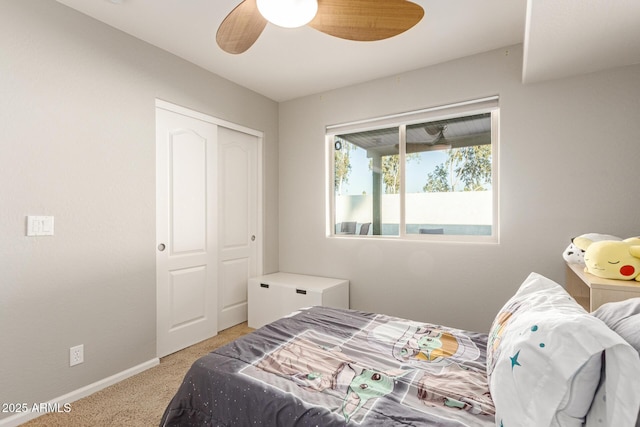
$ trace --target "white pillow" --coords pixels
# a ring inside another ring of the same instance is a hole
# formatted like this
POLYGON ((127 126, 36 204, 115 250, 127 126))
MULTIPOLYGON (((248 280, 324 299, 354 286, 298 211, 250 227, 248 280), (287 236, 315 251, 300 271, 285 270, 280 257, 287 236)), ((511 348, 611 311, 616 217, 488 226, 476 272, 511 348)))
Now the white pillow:
MULTIPOLYGON (((487 371, 491 393, 496 409, 496 425, 513 426, 582 426, 595 394, 600 378, 602 353, 605 349, 626 343, 603 323, 589 314, 571 298, 560 285, 536 273, 532 273, 498 314, 490 331, 487 352, 487 371)), ((618 426, 626 425, 627 415, 623 413, 616 421, 623 420, 622 424, 610 424, 618 426)))
POLYGON ((613 302, 602 305, 596 310, 592 314, 604 322, 611 329, 623 338, 640 353, 640 298, 633 298, 618 302, 613 302))
MULTIPOLYGON (((640 355, 640 298, 632 298, 618 302, 613 302, 605 304, 596 309, 592 314, 604 322, 611 329, 617 333, 631 345, 640 355)), ((606 399, 603 398, 606 394, 604 389, 598 393, 602 395, 602 399, 597 402, 601 405, 594 405, 594 410, 602 411, 605 406, 606 399)), ((636 423, 636 427, 640 427, 640 412, 636 423)), ((593 419, 602 419, 601 415, 593 419)))

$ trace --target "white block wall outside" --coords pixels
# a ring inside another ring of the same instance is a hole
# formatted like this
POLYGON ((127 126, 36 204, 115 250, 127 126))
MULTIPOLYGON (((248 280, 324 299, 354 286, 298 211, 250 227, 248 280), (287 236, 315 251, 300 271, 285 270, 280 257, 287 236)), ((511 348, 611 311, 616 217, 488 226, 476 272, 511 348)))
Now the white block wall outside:
POLYGON ((289 314, 301 308, 318 305, 339 308, 349 308, 349 281, 345 279, 330 278, 278 272, 271 274, 250 278, 248 282, 248 326, 252 328, 258 328, 289 314))

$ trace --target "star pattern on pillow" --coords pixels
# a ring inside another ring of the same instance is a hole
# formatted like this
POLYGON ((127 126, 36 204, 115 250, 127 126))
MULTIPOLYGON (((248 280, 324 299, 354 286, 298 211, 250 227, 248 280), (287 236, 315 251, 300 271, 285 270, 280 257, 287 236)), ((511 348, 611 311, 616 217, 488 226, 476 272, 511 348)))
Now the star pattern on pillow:
POLYGON ((512 369, 512 371, 515 366, 523 366, 519 363, 518 359, 520 354, 520 350, 518 350, 518 351, 514 356, 510 357, 511 361, 511 365, 512 369))

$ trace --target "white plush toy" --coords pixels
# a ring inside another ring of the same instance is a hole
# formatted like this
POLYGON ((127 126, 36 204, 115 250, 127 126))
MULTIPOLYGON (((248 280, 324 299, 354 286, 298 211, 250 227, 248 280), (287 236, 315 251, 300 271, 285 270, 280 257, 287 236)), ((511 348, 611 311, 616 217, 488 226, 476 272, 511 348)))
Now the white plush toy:
POLYGON ((619 237, 610 235, 595 233, 588 233, 576 237, 576 238, 571 239, 572 241, 563 253, 563 258, 567 263, 580 264, 585 265, 584 256, 585 250, 583 250, 574 245, 573 241, 577 238, 582 238, 587 239, 593 242, 609 240, 618 241, 622 241, 623 239, 619 237))

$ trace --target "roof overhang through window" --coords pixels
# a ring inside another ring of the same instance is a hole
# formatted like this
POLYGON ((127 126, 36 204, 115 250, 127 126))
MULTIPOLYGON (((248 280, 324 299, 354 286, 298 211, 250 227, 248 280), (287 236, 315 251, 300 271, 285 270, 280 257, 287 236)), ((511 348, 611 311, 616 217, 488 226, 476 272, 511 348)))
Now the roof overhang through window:
MULTIPOLYGON (((485 113, 472 116, 460 117, 406 125, 406 153, 414 153, 437 150, 450 149, 479 145, 491 144, 491 113, 485 113)), ((368 151, 370 157, 398 154, 399 136, 398 126, 390 127, 340 135, 337 137, 368 151)))

